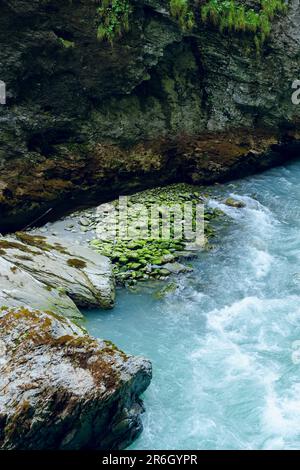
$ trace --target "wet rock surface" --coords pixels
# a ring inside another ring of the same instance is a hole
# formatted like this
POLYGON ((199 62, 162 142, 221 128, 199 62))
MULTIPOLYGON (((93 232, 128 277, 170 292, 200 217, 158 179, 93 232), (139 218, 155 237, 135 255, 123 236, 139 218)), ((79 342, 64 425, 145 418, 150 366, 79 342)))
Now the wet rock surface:
POLYGON ((244 202, 236 200, 237 199, 232 198, 228 198, 225 200, 225 204, 230 207, 237 208, 243 208, 247 205, 244 202))
POLYGON ((130 444, 142 430, 140 415, 144 411, 140 396, 149 385, 151 378, 151 364, 144 358, 128 356, 119 350, 110 342, 96 340, 88 336, 84 331, 62 316, 26 308, 10 309, 4 307, 0 311, 0 388, 6 392, 0 394, 0 449, 32 450, 51 449, 116 449, 123 448, 130 444))

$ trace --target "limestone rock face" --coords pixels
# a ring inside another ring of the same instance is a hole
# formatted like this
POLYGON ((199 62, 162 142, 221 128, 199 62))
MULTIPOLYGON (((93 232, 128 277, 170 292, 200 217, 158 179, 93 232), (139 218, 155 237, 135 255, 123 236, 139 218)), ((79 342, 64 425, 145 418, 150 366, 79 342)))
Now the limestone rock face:
MULTIPOLYGON (((130 20, 130 31, 112 45, 97 40, 98 6, 94 0, 77 0, 71 3, 64 0, 1 0, 0 5, 0 78, 7 84, 7 104, 0 107, 0 232, 21 227, 50 210, 53 214, 64 206, 109 200, 120 194, 163 183, 179 181, 206 183, 228 179, 262 169, 299 153, 300 107, 291 102, 293 80, 299 79, 300 47, 300 13, 299 0, 289 0, 288 13, 274 17, 271 37, 267 40, 258 58, 252 36, 247 35, 220 33, 217 28, 199 22, 193 31, 184 33, 169 12, 169 0, 132 0, 134 12, 130 20)), ((258 4, 258 0, 242 0, 252 6, 258 4)))
POLYGON ((77 307, 88 308, 113 308, 115 296, 115 287, 111 263, 109 259, 96 253, 88 248, 76 245, 68 246, 58 238, 54 237, 34 236, 21 232, 14 237, 6 237, 0 238, 0 281, 1 285, 0 304, 11 307, 25 306, 58 312, 72 318, 78 318, 83 317, 77 307))
POLYGON ((90 337, 66 318, 58 315, 25 308, 11 309, 4 309, 0 311, 0 449, 34 450, 45 449, 115 449, 124 448, 132 442, 142 430, 140 417, 143 407, 139 397, 149 385, 151 378, 151 364, 144 358, 127 356, 109 342, 96 340, 90 337))
POLYGON ((41 283, 27 272, 21 269, 3 258, 0 257, 0 283, 1 287, 0 294, 0 306, 15 307, 30 306, 48 311, 60 312, 64 316, 74 319, 82 319, 83 317, 74 302, 64 293, 53 288, 49 289, 46 285, 41 283))

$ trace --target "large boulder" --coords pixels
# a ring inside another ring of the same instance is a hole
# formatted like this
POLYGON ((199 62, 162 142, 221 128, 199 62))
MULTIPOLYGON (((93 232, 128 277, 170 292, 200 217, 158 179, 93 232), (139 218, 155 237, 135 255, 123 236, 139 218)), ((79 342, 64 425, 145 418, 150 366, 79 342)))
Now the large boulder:
POLYGON ((95 340, 67 319, 59 315, 24 308, 14 309, 3 308, 0 312, 0 390, 0 449, 34 450, 47 449, 120 449, 130 444, 142 430, 140 415, 143 410, 142 402, 139 397, 149 385, 151 378, 151 364, 144 358, 128 356, 119 350, 111 342, 95 340))
POLYGON ((33 236, 23 231, 14 236, 0 238, 0 280, 1 284, 0 305, 14 307, 23 305, 35 308, 63 313, 67 316, 74 318, 82 317, 77 307, 84 308, 113 308, 115 296, 114 279, 110 260, 88 248, 77 245, 69 245, 55 237, 33 236))

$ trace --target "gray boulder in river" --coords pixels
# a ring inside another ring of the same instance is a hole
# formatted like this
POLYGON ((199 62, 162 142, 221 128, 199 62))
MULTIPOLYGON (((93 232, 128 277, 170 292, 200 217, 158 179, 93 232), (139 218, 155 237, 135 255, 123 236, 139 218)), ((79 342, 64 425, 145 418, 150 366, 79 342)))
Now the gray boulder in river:
POLYGON ((23 308, 11 309, 3 307, 0 311, 0 449, 34 450, 47 449, 116 449, 123 448, 130 444, 142 429, 140 417, 143 407, 139 397, 149 385, 151 378, 151 365, 147 359, 129 356, 118 350, 112 343, 93 339, 69 320, 59 315, 23 308))
POLYGON ((115 288, 111 262, 108 258, 98 254, 88 248, 77 245, 71 246, 67 245, 59 239, 55 237, 34 236, 20 232, 15 236, 0 238, 0 304, 10 307, 27 306, 40 309, 54 311, 72 318, 78 318, 83 317, 77 308, 110 308, 114 306, 115 288))

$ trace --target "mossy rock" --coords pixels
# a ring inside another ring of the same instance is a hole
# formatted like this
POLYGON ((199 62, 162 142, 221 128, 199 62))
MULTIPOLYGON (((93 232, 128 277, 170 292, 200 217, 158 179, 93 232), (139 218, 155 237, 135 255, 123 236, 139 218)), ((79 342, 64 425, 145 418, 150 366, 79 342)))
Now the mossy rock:
MULTIPOLYGON (((91 245, 95 250, 111 259, 114 265, 114 271, 117 281, 123 285, 125 281, 132 280, 144 280, 150 278, 159 278, 169 275, 169 271, 164 269, 164 264, 174 262, 179 259, 178 251, 180 253, 185 251, 186 240, 182 239, 172 239, 174 232, 171 225, 171 239, 152 238, 150 230, 154 228, 154 224, 148 223, 149 231, 149 238, 142 239, 110 240, 92 240, 91 245), (150 266, 158 266, 160 269, 151 269, 150 266)), ((129 197, 129 205, 131 208, 130 219, 132 223, 136 222, 133 210, 133 204, 144 203, 149 209, 152 204, 163 206, 162 212, 166 214, 168 211, 168 207, 178 204, 183 208, 182 204, 187 201, 202 202, 204 198, 201 191, 195 191, 195 187, 185 184, 176 184, 168 186, 147 190, 133 195, 129 197)), ((207 209, 204 214, 205 228, 205 233, 207 237, 214 237, 214 229, 209 223, 218 216, 216 209, 207 209)), ((117 200, 113 204, 117 209, 117 200)))

